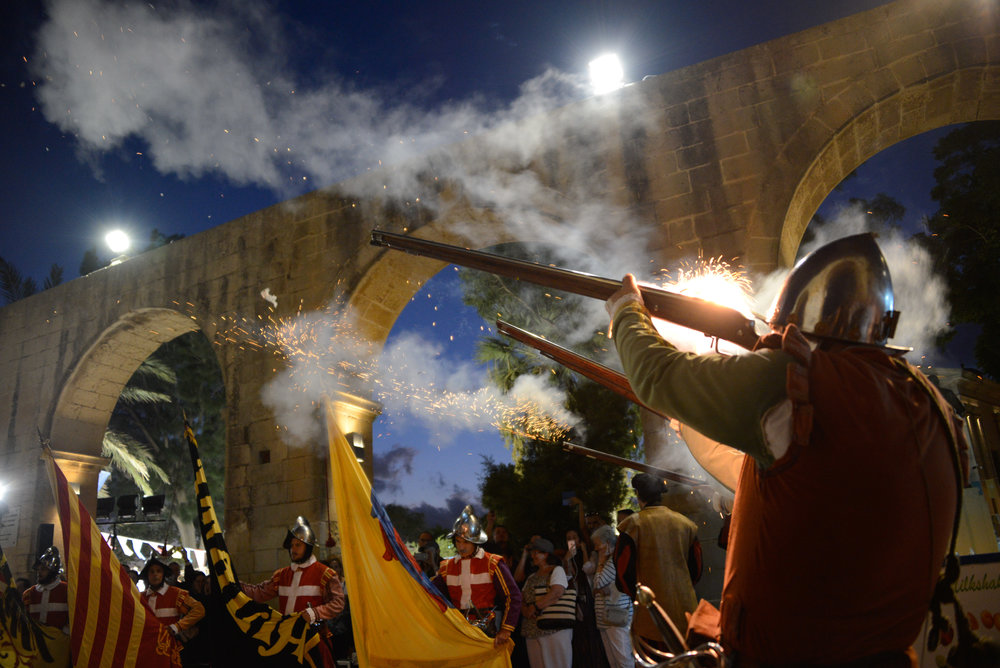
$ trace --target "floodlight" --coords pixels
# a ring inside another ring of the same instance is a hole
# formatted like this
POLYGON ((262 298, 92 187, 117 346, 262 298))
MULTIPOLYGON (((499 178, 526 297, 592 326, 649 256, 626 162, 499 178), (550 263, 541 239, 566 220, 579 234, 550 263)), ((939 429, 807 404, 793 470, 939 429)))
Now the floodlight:
POLYGON ((165 499, 165 495, 161 494, 156 495, 142 497, 142 508, 145 519, 149 519, 159 517, 163 510, 165 499))
POLYGON ((624 86, 624 73, 621 63, 616 54, 605 54, 591 61, 588 66, 593 90, 598 95, 613 91, 624 86))
POLYGON ((95 518, 97 522, 107 522, 111 521, 113 512, 115 507, 115 498, 111 497, 97 498, 95 518))
POLYGON ((117 497, 118 520, 131 520, 136 518, 138 506, 138 495, 126 495, 117 497))
POLYGON ((118 228, 107 233, 105 237, 105 242, 109 248, 113 253, 120 254, 128 250, 130 246, 130 240, 127 234, 118 228))
POLYGON ((354 451, 355 456, 358 462, 363 462, 365 451, 365 442, 362 434, 355 432, 350 432, 344 436, 354 451))

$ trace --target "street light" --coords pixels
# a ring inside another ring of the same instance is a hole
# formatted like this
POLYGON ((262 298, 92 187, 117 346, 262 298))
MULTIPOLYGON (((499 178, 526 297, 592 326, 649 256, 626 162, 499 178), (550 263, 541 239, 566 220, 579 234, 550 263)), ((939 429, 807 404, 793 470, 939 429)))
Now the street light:
POLYGON ((112 252, 119 254, 125 252, 130 246, 130 240, 127 234, 118 228, 107 233, 105 237, 105 241, 112 252))
POLYGON ((621 63, 616 54, 605 54, 591 61, 588 66, 592 85, 594 92, 599 95, 624 87, 624 73, 621 63))
POLYGON ((120 263, 126 259, 125 253, 130 247, 130 237, 122 230, 116 229, 109 232, 105 235, 105 242, 109 248, 116 256, 109 264, 115 265, 120 263))

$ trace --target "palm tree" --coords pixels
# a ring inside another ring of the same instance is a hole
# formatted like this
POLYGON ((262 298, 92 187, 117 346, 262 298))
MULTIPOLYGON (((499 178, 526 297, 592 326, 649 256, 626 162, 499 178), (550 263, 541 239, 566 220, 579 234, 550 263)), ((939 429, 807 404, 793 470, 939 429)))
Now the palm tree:
POLYGON ((155 474, 165 486, 170 484, 170 477, 155 461, 154 453, 159 450, 159 446, 136 412, 137 407, 172 403, 172 396, 143 386, 152 383, 176 384, 176 374, 161 361, 154 357, 149 357, 139 366, 121 393, 113 415, 127 415, 133 426, 133 430, 125 430, 119 419, 112 418, 102 440, 102 455, 111 459, 111 466, 121 473, 147 496, 154 494, 150 482, 151 474, 155 474), (142 441, 134 435, 137 431, 141 435, 142 441))

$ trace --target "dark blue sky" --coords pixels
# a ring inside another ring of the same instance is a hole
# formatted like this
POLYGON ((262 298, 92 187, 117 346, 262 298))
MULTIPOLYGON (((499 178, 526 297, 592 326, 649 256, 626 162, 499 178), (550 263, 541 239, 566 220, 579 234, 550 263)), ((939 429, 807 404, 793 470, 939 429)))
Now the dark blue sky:
MULTIPOLYGON (((40 282, 53 262, 64 266, 66 281, 75 277, 85 248, 99 246, 108 227, 124 226, 143 244, 152 230, 189 235, 378 166, 378 160, 409 157, 394 151, 397 136, 412 139, 415 153, 451 139, 449 121, 489 117, 494 124, 525 84, 550 69, 581 79, 591 58, 610 50, 620 54, 628 82, 669 71, 883 4, 877 0, 761 0, 684 0, 549 2, 171 2, 166 4, 93 0, 18 1, 0 6, 0 114, 5 132, 0 148, 0 256, 40 282), (228 141, 234 135, 252 138, 240 145, 228 141)), ((378 423, 386 499, 442 508, 442 521, 462 495, 475 492, 482 453, 503 461, 508 456, 496 437, 460 436, 462 447, 444 446, 432 426, 409 424, 402 435, 391 417, 378 423)), ((840 198, 888 192, 906 205, 911 226, 935 208, 927 195, 932 182, 930 149, 939 132, 902 143, 871 160, 840 198)), ((411 332, 438 343, 441 367, 469 366, 477 326, 460 306, 452 276, 433 280, 400 318, 392 338, 411 332)))

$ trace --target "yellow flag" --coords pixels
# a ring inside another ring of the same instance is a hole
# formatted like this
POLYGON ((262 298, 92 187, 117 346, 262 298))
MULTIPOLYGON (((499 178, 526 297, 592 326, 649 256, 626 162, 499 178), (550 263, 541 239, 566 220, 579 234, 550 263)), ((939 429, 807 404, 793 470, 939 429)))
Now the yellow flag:
POLYGON ((332 406, 327 401, 327 413, 331 474, 342 546, 342 560, 349 594, 356 649, 361 666, 449 668, 464 666, 509 668, 511 643, 504 649, 494 649, 492 640, 472 625, 443 597, 420 570, 412 556, 394 529, 384 509, 374 494, 352 449, 336 424, 332 406))

